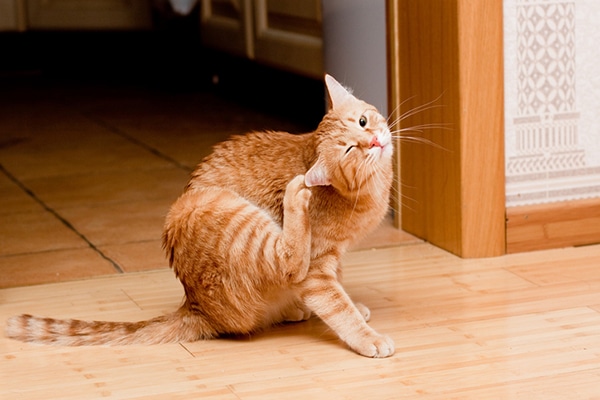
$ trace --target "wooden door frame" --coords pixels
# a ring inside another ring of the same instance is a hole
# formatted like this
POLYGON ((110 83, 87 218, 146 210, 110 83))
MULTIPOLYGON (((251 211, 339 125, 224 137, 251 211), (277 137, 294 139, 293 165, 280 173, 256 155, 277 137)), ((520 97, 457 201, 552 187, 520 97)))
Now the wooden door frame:
POLYGON ((447 0, 387 0, 388 36, 388 73, 390 122, 418 107, 433 102, 418 113, 405 118, 391 129, 397 129, 426 124, 434 124, 421 132, 406 132, 410 139, 401 140, 397 160, 399 171, 398 197, 401 211, 401 225, 404 230, 462 257, 489 257, 506 253, 505 167, 504 158, 504 114, 503 15, 502 1, 447 0))

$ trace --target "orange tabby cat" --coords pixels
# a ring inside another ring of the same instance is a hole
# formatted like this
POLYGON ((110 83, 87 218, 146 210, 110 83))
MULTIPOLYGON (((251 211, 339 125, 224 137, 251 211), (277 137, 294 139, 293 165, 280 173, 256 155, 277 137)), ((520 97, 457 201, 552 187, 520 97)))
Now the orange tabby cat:
POLYGON ((345 343, 359 354, 370 357, 386 357, 395 353, 392 339, 375 331, 367 324, 371 312, 363 305, 353 303, 342 287, 340 259, 350 245, 375 228, 386 214, 392 179, 392 151, 391 135, 385 119, 374 107, 356 98, 328 74, 325 78, 331 106, 315 132, 300 135, 278 132, 259 132, 235 137, 216 146, 214 152, 199 164, 181 197, 173 205, 166 220, 163 242, 170 264, 185 288, 185 302, 177 312, 147 321, 132 323, 59 320, 22 315, 8 320, 7 335, 25 341, 71 345, 97 344, 158 343, 204 339, 226 334, 242 334, 251 333, 279 322, 305 320, 313 312, 332 328, 345 343))

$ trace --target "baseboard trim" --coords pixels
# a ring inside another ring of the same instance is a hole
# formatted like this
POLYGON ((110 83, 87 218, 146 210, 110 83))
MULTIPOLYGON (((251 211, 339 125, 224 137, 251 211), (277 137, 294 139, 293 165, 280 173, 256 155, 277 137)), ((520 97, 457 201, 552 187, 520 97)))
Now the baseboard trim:
POLYGON ((507 222, 506 226, 507 242, 507 253, 515 253, 529 251, 600 243, 600 198, 591 199, 507 208, 507 222))

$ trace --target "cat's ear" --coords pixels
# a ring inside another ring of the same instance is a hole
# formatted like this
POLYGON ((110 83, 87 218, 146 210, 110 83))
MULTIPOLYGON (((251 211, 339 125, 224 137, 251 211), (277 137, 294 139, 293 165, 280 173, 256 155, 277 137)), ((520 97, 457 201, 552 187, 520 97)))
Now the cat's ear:
POLYGON ((320 157, 311 168, 307 172, 305 175, 305 184, 307 187, 320 186, 327 186, 331 184, 331 181, 325 165, 321 160, 320 157))
POLYGON ((331 108, 339 107, 341 104, 354 97, 345 87, 338 82, 330 75, 326 73, 325 77, 325 81, 329 97, 329 103, 331 108))

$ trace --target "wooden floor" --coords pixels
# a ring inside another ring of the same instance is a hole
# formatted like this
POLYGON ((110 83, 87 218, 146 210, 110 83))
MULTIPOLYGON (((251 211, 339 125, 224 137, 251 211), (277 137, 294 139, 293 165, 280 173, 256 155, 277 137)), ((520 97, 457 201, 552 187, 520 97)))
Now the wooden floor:
MULTIPOLYGON (((61 348, 31 345, 0 338, 1 399, 33 399, 48 398, 77 399, 100 398, 159 399, 221 398, 226 399, 306 398, 387 399, 412 398, 442 399, 600 399, 600 246, 563 249, 480 260, 463 260, 423 242, 396 247, 352 252, 345 259, 345 286, 353 298, 372 307, 372 326, 395 339, 397 353, 389 359, 370 359, 359 356, 344 347, 318 319, 278 327, 254 337, 154 346, 61 348)), ((148 318, 176 308, 182 299, 182 291, 169 269, 69 282, 0 290, 0 320, 21 312, 88 319, 135 320, 148 318)))

